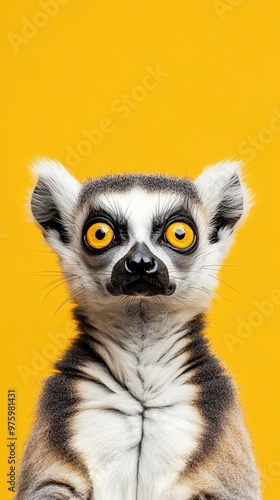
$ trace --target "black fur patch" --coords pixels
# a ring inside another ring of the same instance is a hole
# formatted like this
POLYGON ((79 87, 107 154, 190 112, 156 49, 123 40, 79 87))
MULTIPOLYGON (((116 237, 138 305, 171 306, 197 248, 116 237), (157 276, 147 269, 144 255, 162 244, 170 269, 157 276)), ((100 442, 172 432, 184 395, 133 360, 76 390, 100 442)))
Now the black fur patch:
MULTIPOLYGON (((69 440, 71 436, 70 421, 76 411, 79 401, 74 384, 77 379, 85 378, 100 383, 84 373, 81 368, 85 363, 90 362, 100 363, 111 373, 106 363, 95 351, 94 327, 88 323, 86 316, 77 308, 74 313, 81 333, 73 342, 61 360, 56 363, 55 368, 60 371, 48 379, 47 378, 41 399, 39 412, 42 420, 46 425, 49 439, 55 449, 67 459, 76 465, 80 462, 69 446, 69 440)), ((186 465, 186 473, 194 469, 204 461, 214 447, 221 434, 225 423, 226 413, 235 400, 235 393, 231 380, 215 356, 211 354, 208 342, 203 336, 204 323, 203 316, 199 315, 192 321, 186 325, 186 332, 181 335, 187 335, 190 341, 187 347, 188 360, 184 366, 185 371, 191 374, 190 382, 199 388, 199 394, 195 404, 203 418, 205 425, 205 429, 195 452, 186 465)), ((203 498, 207 500, 216 499, 206 494, 203 498)))
MULTIPOLYGON (((135 395, 130 391, 126 384, 117 379, 110 369, 105 360, 96 352, 95 347, 96 344, 101 343, 95 338, 94 333, 95 330, 93 325, 88 323, 87 318, 78 306, 74 310, 74 316, 78 324, 80 334, 74 341, 72 345, 61 361, 56 364, 59 369, 69 371, 70 367, 75 365, 76 369, 79 370, 79 366, 88 362, 94 363, 92 362, 100 363, 108 372, 124 389, 130 393, 131 397, 137 401, 139 401, 135 395)), ((114 339, 114 343, 122 349, 126 348, 118 339, 114 339)), ((99 383, 94 379, 91 375, 90 380, 99 383)), ((106 389, 111 390, 103 384, 102 384, 106 389)))
POLYGON ((66 244, 69 243, 69 236, 63 224, 61 216, 53 199, 50 191, 48 187, 39 179, 38 183, 33 192, 31 203, 31 208, 33 215, 36 220, 42 227, 44 232, 48 232, 50 230, 55 229, 60 235, 62 242, 66 244))
MULTIPOLYGON (((94 342, 96 345, 97 341, 90 336, 85 333, 79 335, 73 342, 69 349, 66 352, 63 358, 55 364, 55 367, 60 370, 62 374, 68 375, 72 380, 79 379, 79 380, 84 379, 92 381, 96 383, 101 383, 96 379, 92 376, 87 376, 82 370, 82 366, 88 363, 93 363, 93 362, 102 364, 109 372, 109 368, 103 359, 97 353, 94 348, 94 342)), ((109 391, 107 387, 105 388, 109 391)))
POLYGON ((135 187, 140 187, 151 193, 161 190, 166 192, 168 191, 172 192, 193 198, 194 202, 199 200, 196 188, 193 182, 189 179, 172 177, 163 175, 148 175, 140 174, 138 175, 125 175, 107 176, 96 179, 92 179, 84 184, 80 196, 80 203, 82 204, 87 201, 89 196, 111 192, 122 192, 127 191, 135 187))
POLYGON ((60 499, 66 498, 64 499, 70 498, 70 494, 72 499, 76 499, 81 500, 81 498, 77 491, 70 485, 61 482, 55 481, 48 481, 43 483, 34 491, 33 496, 33 500, 39 500, 45 498, 53 498, 60 499))
MULTIPOLYGON (((71 430, 70 425, 71 419, 75 413, 79 402, 79 398, 75 390, 75 381, 78 379, 87 379, 87 375, 80 370, 81 365, 88 361, 96 361, 104 364, 104 362, 92 348, 90 344, 88 336, 85 334, 74 339, 71 345, 65 353, 62 359, 55 363, 55 368, 59 371, 52 376, 46 379, 42 393, 39 406, 39 414, 48 429, 48 436, 52 446, 68 460, 74 463, 81 466, 78 458, 69 446, 69 441, 71 437, 71 430)), ((89 380, 94 380, 90 377, 89 380)))
POLYGON ((46 431, 50 442, 56 451, 60 453, 65 458, 76 465, 81 466, 79 459, 69 446, 69 442, 71 435, 70 424, 70 420, 73 416, 78 403, 78 399, 74 389, 73 381, 69 375, 62 373, 57 373, 48 378, 45 382, 40 401, 39 412, 39 416, 46 427, 46 431))
MULTIPOLYGON (((85 361, 95 361, 103 364, 109 369, 102 358, 97 354, 94 348, 94 343, 98 342, 94 337, 95 328, 93 324, 89 322, 87 317, 78 305, 73 312, 74 319, 76 320, 79 331, 82 335, 76 340, 80 339, 84 341, 88 344, 87 349, 88 356, 85 361)), ((114 341, 120 348, 124 348, 124 346, 121 342, 116 339, 114 341)), ((81 359, 85 359, 83 351, 81 359)), ((119 327, 119 325, 113 325, 111 326, 119 327)), ((75 353, 75 359, 76 357, 76 351, 75 353)))
MULTIPOLYGON (((66 351, 62 359, 55 363, 55 367, 63 374, 68 375, 72 380, 81 379, 89 380, 96 383, 100 383, 107 391, 111 391, 110 389, 92 375, 88 376, 81 368, 86 364, 93 363, 97 363, 101 365, 114 377, 109 367, 106 362, 96 351, 95 346, 101 342, 94 338, 94 326, 88 323, 86 316, 77 307, 74 311, 74 316, 77 322, 80 333, 72 342, 71 346, 66 351)), ((116 340, 115 342, 121 347, 124 347, 116 340)))
POLYGON ((220 499, 216 496, 211 495, 202 493, 202 494, 199 495, 192 498, 191 500, 218 500, 220 499))
POLYGON ((142 280, 142 293, 149 295, 156 295, 160 294, 165 295, 170 295, 175 290, 170 284, 168 271, 164 262, 153 254, 144 243, 136 243, 129 251, 129 252, 116 263, 112 270, 111 281, 107 289, 112 295, 134 295, 134 287, 139 281, 139 279, 142 280), (134 258, 137 253, 139 261, 144 255, 148 262, 156 262, 157 266, 157 273, 150 275, 138 269, 132 274, 127 273, 125 269, 125 263, 127 259, 134 258))
POLYGON ((199 445, 188 464, 187 468, 194 468, 204 460, 209 454, 214 447, 219 437, 225 422, 226 413, 235 400, 235 391, 230 376, 227 374, 217 358, 210 351, 209 342, 201 333, 204 327, 203 315, 200 315, 189 323, 188 327, 190 331, 189 336, 191 342, 187 348, 187 352, 190 357, 186 363, 185 372, 193 373, 189 382, 199 387, 199 395, 196 404, 202 416, 205 423, 205 430, 199 445))
POLYGON ((59 212, 56 210, 57 211, 53 212, 52 217, 48 222, 49 223, 43 225, 45 231, 52 230, 50 229, 55 229, 60 235, 61 241, 66 244, 70 242, 69 236, 64 226, 63 226, 61 218, 59 212))
POLYGON ((212 230, 209 237, 210 243, 216 243, 219 239, 218 234, 221 229, 228 228, 233 230, 234 227, 240 218, 243 212, 244 204, 242 197, 240 195, 239 191, 241 188, 240 180, 237 174, 234 174, 227 185, 224 191, 224 196, 219 204, 217 208, 216 213, 211 222, 212 230), (233 194, 236 193, 236 196, 233 194))

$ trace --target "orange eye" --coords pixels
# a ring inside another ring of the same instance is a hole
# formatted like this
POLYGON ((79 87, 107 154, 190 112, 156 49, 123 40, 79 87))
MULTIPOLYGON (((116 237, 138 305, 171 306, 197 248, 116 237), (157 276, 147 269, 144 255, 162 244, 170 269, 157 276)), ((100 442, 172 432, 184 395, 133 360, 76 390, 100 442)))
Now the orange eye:
POLYGON ((183 222, 174 222, 168 227, 165 233, 165 237, 169 244, 178 249, 186 249, 194 243, 195 239, 195 234, 192 228, 187 223, 183 222))
POLYGON ((112 241, 114 237, 114 232, 112 228, 108 224, 104 222, 96 222, 89 227, 86 233, 85 238, 87 243, 91 248, 95 249, 100 250, 107 247, 112 241))

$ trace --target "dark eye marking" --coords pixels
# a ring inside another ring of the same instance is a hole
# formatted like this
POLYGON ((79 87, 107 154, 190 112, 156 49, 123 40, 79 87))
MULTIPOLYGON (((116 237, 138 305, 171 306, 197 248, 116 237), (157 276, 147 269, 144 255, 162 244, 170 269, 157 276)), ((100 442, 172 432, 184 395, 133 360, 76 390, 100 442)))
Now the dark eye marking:
POLYGON ((121 215, 120 213, 116 214, 106 208, 97 206, 98 207, 91 207, 88 213, 83 226, 81 236, 83 248, 89 253, 93 255, 102 255, 107 251, 118 245, 123 243, 128 240, 127 222, 121 215))
POLYGON ((153 234, 157 239, 158 243, 168 246, 172 250, 182 253, 191 253, 198 247, 198 230, 196 225, 190 212, 186 206, 177 206, 173 213, 167 210, 161 213, 156 214, 153 220, 153 228, 152 230, 153 234), (186 241, 186 246, 178 244, 184 240, 186 241), (189 240, 187 241, 186 229, 189 231, 189 240), (173 223, 173 239, 171 234, 173 223), (191 237, 191 233, 193 233, 193 237, 191 237))

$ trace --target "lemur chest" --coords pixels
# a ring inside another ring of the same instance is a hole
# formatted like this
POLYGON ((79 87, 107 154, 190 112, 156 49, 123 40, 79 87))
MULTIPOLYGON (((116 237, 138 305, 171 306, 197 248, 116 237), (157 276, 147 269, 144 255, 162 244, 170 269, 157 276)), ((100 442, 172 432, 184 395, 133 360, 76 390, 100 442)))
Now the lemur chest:
POLYGON ((182 486, 180 480, 189 458, 196 447, 201 431, 200 417, 193 403, 196 393, 196 388, 176 377, 174 371, 163 371, 158 367, 143 366, 139 363, 136 370, 130 370, 130 378, 120 384, 110 375, 93 367, 90 371, 95 374, 95 380, 82 380, 77 383, 77 391, 80 397, 80 404, 73 421, 73 436, 72 445, 82 457, 92 481, 94 492, 94 500, 149 500, 186 499, 191 498, 191 491, 186 485, 182 486))

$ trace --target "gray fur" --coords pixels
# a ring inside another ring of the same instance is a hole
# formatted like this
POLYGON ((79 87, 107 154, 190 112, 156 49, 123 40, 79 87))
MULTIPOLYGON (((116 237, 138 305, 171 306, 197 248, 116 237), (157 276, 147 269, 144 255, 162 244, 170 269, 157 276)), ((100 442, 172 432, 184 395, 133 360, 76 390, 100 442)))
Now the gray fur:
POLYGON ((75 279, 68 285, 76 305, 74 313, 78 334, 63 356, 55 365, 56 373, 45 381, 39 404, 35 425, 25 446, 16 500, 261 500, 258 473, 232 380, 212 351, 203 334, 207 306, 214 284, 205 268, 212 261, 218 266, 232 241, 233 231, 242 219, 249 202, 248 192, 241 180, 237 165, 226 163, 205 172, 195 181, 164 176, 127 175, 91 180, 80 186, 62 167, 53 163, 44 163, 39 169, 39 180, 31 201, 34 216, 48 242, 59 256, 61 265, 66 274, 71 272, 75 279), (108 222, 116 235, 107 249, 91 251, 84 243, 86 231, 93 221, 102 219, 108 222), (182 249, 175 248, 166 241, 165 230, 173 220, 187 220, 196 235, 195 245, 182 249), (132 260, 135 266, 128 270, 126 264, 132 260))

